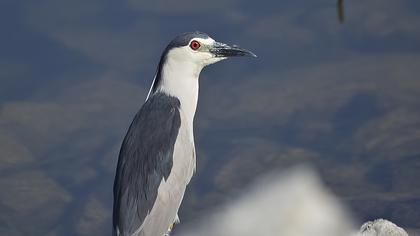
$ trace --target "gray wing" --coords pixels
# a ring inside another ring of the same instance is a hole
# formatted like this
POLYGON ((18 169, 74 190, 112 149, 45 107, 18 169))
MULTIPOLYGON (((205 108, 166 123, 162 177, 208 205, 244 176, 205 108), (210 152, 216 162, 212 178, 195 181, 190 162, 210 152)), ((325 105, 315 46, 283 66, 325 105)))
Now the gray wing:
POLYGON ((180 102, 177 98, 161 93, 155 93, 147 100, 135 117, 123 141, 119 156, 114 184, 113 228, 113 235, 130 235, 140 228, 145 218, 151 210, 156 199, 159 185, 163 177, 167 179, 171 171, 172 167, 174 146, 181 122, 179 111, 180 102))

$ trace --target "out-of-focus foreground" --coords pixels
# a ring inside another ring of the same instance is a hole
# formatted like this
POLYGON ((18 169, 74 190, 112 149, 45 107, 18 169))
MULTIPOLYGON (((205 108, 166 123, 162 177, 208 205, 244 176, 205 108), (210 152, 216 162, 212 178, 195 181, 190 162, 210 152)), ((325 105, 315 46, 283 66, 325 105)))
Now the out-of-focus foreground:
MULTIPOLYGON (((347 207, 328 190, 321 181, 315 171, 306 167, 298 167, 289 170, 282 174, 272 173, 251 184, 251 187, 241 193, 224 206, 212 210, 208 216, 203 217, 180 231, 178 235, 193 236, 197 235, 204 236, 253 236, 257 235, 264 236, 280 235, 295 236, 408 236, 406 231, 388 220, 380 219, 364 223, 356 233, 354 220, 350 215, 347 207)), ((412 232, 410 236, 417 236, 417 232, 412 232)))
POLYGON ((264 236, 280 235, 297 236, 348 236, 352 232, 353 224, 351 219, 346 210, 335 196, 323 185, 315 172, 307 168, 292 168, 284 174, 272 173, 258 180, 248 189, 241 193, 224 206, 210 213, 199 222, 193 222, 190 227, 182 230, 177 235, 193 236, 197 235, 204 236, 253 236, 257 235, 264 236))

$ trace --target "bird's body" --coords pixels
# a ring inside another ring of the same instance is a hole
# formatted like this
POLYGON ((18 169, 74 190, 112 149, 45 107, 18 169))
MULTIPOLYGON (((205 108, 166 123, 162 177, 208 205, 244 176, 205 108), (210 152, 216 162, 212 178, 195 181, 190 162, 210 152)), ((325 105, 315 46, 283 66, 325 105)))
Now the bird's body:
POLYGON ((190 137, 192 132, 182 121, 184 116, 181 111, 179 99, 158 91, 149 98, 135 117, 124 141, 120 156, 120 166, 127 168, 117 170, 117 176, 118 182, 129 183, 118 193, 120 201, 115 203, 114 207, 118 208, 120 213, 118 217, 119 224, 118 232, 122 228, 135 235, 163 235, 170 224, 174 222, 178 208, 181 202, 186 186, 191 178, 195 168, 194 144, 190 137), (152 134, 152 137, 143 136, 143 134, 152 134), (180 145, 181 141, 185 145, 180 145), (139 201, 132 203, 129 201, 139 201))
POLYGON ((196 161, 193 130, 193 122, 197 104, 200 72, 206 65, 211 64, 226 58, 226 53, 251 53, 245 50, 218 43, 203 33, 194 32, 180 35, 171 42, 165 50, 161 58, 157 73, 145 103, 135 117, 125 137, 120 151, 114 186, 113 231, 113 235, 136 236, 162 236, 168 231, 168 227, 176 220, 178 211, 184 195, 185 190, 193 175, 196 165, 196 161))

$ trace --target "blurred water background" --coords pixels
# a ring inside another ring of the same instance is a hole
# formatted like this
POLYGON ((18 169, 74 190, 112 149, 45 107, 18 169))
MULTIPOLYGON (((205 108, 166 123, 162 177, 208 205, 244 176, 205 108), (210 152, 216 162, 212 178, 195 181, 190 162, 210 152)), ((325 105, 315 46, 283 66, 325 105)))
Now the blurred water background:
POLYGON ((154 75, 161 52, 168 42, 179 32, 200 30, 223 42, 238 44, 253 51, 259 56, 256 60, 232 59, 207 68, 201 74, 199 105, 195 121, 198 170, 189 188, 180 211, 181 224, 177 231, 224 203, 232 201, 255 179, 271 170, 285 170, 297 164, 308 163, 320 173, 321 180, 360 222, 378 218, 386 218, 405 228, 414 229, 420 228, 420 5, 416 0, 347 0, 340 11, 335 0, 304 1, 300 0, 260 1, 215 0, 211 1, 144 1, 138 0, 106 1, 58 0, 22 1, 2 0, 0 8, 0 235, 16 236, 23 235, 111 235, 112 185, 119 147, 132 118, 142 104, 154 75))

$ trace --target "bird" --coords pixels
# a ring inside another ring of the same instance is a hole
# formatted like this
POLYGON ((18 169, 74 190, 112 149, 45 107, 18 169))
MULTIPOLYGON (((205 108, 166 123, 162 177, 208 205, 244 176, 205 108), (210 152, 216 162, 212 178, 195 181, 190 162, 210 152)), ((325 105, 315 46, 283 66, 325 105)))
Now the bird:
POLYGON ((156 73, 146 99, 144 103, 134 117, 123 140, 119 153, 113 188, 113 236, 162 236, 170 233, 174 224, 179 220, 178 213, 186 188, 195 172, 196 166, 196 154, 194 142, 193 123, 197 105, 199 88, 199 75, 204 67, 231 57, 247 56, 256 57, 251 51, 236 46, 218 42, 205 33, 196 31, 179 34, 165 48, 160 58, 156 73))

